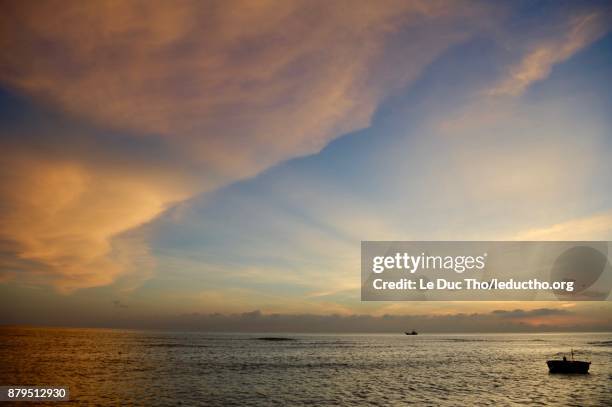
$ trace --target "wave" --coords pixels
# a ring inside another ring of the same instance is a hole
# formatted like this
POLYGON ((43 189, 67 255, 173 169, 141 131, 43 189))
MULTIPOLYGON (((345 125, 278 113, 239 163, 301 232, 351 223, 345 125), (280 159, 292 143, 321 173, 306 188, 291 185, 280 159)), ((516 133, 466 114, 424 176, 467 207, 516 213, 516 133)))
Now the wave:
POLYGON ((151 344, 144 344, 145 347, 151 347, 170 348, 203 348, 210 347, 210 345, 189 344, 169 343, 155 343, 151 344))
POLYGON ((608 340, 606 341, 600 341, 588 342, 589 345, 605 347, 612 347, 612 340, 608 340))
POLYGON ((255 340, 266 341, 293 341, 297 340, 295 338, 281 337, 257 337, 259 338, 254 338, 255 340))

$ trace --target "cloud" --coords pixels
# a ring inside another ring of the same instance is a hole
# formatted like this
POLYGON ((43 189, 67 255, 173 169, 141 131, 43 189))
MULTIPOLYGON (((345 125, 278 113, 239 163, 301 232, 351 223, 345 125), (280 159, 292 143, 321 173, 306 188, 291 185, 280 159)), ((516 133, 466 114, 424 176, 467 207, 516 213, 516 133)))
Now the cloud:
POLYGON ((489 95, 508 95, 515 96, 521 94, 533 83, 544 79, 549 75, 554 65, 566 60, 605 34, 610 28, 610 14, 608 10, 585 13, 575 16, 568 21, 565 28, 565 32, 560 35, 556 32, 553 38, 541 41, 533 46, 526 54, 519 63, 512 66, 504 79, 489 91, 489 95))
POLYGON ((495 310, 491 313, 504 318, 510 318, 508 319, 518 318, 522 319, 530 317, 552 316, 563 315, 568 315, 569 311, 563 309, 543 308, 528 310, 517 309, 513 310, 495 310))
POLYGON ((11 272, 20 271, 20 277, 40 283, 53 283, 65 290, 77 288, 109 284, 125 271, 126 262, 138 261, 138 253, 146 255, 147 249, 135 237, 110 240, 126 230, 140 226, 162 211, 167 203, 185 197, 185 191, 178 185, 165 183, 161 180, 138 172, 118 173, 109 169, 91 168, 81 163, 59 162, 51 160, 15 157, 4 159, 0 169, 0 178, 7 181, 0 186, 0 195, 4 200, 4 205, 0 218, 0 240, 4 241, 7 252, 12 252, 13 264, 4 264, 4 270, 11 272), (122 257, 126 250, 130 252, 130 260, 122 257))
MULTIPOLYGON (((0 324, 25 324, 49 326, 78 326, 141 329, 195 330, 219 332, 383 332, 400 333, 407 329, 415 329, 422 333, 495 332, 544 332, 595 331, 610 332, 610 302, 579 302, 568 309, 565 302, 410 302, 386 303, 373 314, 371 309, 350 307, 350 312, 337 308, 295 307, 268 309, 266 301, 255 301, 266 308, 250 306, 232 309, 233 302, 246 303, 253 297, 249 295, 237 297, 212 297, 225 300, 231 307, 219 313, 222 308, 208 307, 208 303, 192 302, 191 294, 207 296, 215 291, 213 287, 206 293, 197 293, 197 282, 192 279, 186 282, 190 287, 196 285, 196 290, 177 290, 174 284, 176 280, 166 278, 161 284, 152 280, 146 284, 159 287, 153 301, 145 296, 142 287, 124 296, 108 286, 76 291, 70 295, 63 295, 49 287, 36 287, 14 284, 0 285, 0 308, 4 311, 0 316, 0 324), (130 306, 125 308, 113 306, 114 301, 130 306)), ((231 294, 242 295, 242 290, 236 290, 231 294)))
MULTIPOLYGON (((517 324, 521 326, 539 329, 550 330, 566 330, 570 328, 573 330, 578 326, 591 324, 598 320, 592 315, 578 315, 566 308, 540 308, 529 310, 518 309, 512 310, 496 310, 491 313, 504 321, 503 323, 517 324)), ((599 322, 605 325, 604 321, 599 322)))
POLYGON ((573 241, 586 240, 612 240, 612 213, 607 212, 580 218, 568 220, 563 222, 537 228, 532 228, 520 232, 514 236, 514 240, 522 240, 526 241, 535 240, 569 240, 573 241))
POLYGON ((134 326, 158 329, 187 330, 223 332, 306 332, 329 333, 339 332, 348 333, 393 333, 400 334, 407 329, 416 329, 422 333, 547 332, 582 331, 607 331, 610 327, 610 320, 602 317, 581 320, 578 315, 566 310, 539 309, 528 311, 519 309, 512 311, 495 310, 491 312, 469 313, 453 313, 441 315, 426 315, 422 314, 404 315, 384 315, 376 316, 361 314, 342 315, 336 314, 326 315, 302 313, 264 313, 258 310, 229 314, 213 313, 207 314, 193 313, 177 315, 169 315, 152 319, 142 319, 135 321, 124 319, 109 322, 112 327, 134 326))
POLYGON ((111 3, 49 2, 35 5, 15 5, 7 11, 3 23, 5 40, 0 80, 10 86, 71 113, 110 127, 142 134, 160 134, 180 140, 193 159, 216 164, 217 171, 233 177, 251 175, 275 162, 297 155, 317 151, 335 136, 366 126, 377 103, 389 90, 403 86, 415 78, 423 67, 450 44, 464 38, 466 33, 452 27, 452 22, 465 17, 475 18, 481 14, 478 8, 447 2, 393 2, 382 4, 363 2, 357 8, 350 2, 208 2, 137 2, 111 3), (398 30, 408 27, 421 31, 427 23, 441 26, 440 33, 430 32, 391 52, 402 51, 391 68, 381 62, 386 55, 385 39, 398 30))
POLYGON ((436 56, 490 20, 481 18, 488 9, 468 3, 428 1, 371 3, 294 1, 290 2, 98 2, 94 3, 45 1, 35 4, 3 3, 0 15, 0 82, 5 89, 34 101, 27 109, 41 111, 43 125, 26 125, 3 116, 3 150, 7 156, 0 169, 2 180, 0 222, 4 247, 3 276, 19 271, 19 280, 53 284, 64 290, 110 284, 128 273, 134 262, 142 268, 149 256, 146 241, 121 236, 159 216, 170 204, 253 175, 280 161, 319 150, 334 137, 367 125, 379 102, 392 91, 411 83, 436 56), (474 24, 465 29, 466 19, 474 24))

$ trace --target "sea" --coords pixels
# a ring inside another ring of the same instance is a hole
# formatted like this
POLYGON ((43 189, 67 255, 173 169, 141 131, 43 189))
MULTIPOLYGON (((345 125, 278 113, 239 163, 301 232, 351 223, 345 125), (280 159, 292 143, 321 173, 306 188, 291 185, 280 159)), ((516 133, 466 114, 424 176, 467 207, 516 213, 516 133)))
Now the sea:
MULTIPOLYGON (((548 334, 460 334, 446 335, 422 334, 415 336, 397 334, 327 335, 303 334, 225 334, 86 329, 25 328, 0 327, 0 385, 69 386, 70 401, 62 404, 89 405, 135 405, 158 406, 192 405, 215 406, 320 406, 388 406, 392 405, 464 406, 612 406, 612 333, 548 334), (589 375, 549 374, 545 360, 568 355, 573 348, 575 359, 592 361, 589 375), (271 336, 289 340, 269 340, 271 336)), ((23 401, 18 405, 33 405, 23 401)))

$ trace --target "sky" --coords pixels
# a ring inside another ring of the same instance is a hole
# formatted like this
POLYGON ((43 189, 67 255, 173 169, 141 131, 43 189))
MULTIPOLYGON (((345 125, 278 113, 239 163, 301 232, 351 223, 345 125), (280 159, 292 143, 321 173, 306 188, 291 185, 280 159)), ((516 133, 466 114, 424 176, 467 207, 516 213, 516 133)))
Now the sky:
POLYGON ((612 84, 612 7, 608 2, 538 1, 291 1, 2 2, 0 9, 0 323, 176 329, 379 332, 419 326, 433 332, 612 330, 611 302, 360 302, 360 241, 365 240, 612 240, 612 84))

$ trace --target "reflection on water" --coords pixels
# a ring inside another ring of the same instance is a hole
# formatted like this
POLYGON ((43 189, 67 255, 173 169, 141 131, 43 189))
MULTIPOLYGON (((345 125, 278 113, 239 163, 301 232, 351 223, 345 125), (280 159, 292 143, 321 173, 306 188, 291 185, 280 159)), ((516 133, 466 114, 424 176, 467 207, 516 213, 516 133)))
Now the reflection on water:
POLYGON ((333 404, 354 405, 373 404, 390 405, 414 402, 438 405, 476 404, 501 405, 521 404, 586 406, 612 404, 612 334, 448 335, 283 335, 298 339, 293 341, 257 341, 258 335, 142 332, 110 330, 74 329, 0 328, 0 385, 69 385, 72 401, 93 404, 118 404, 176 405, 180 401, 185 404, 224 405, 231 404, 326 405, 333 404), (584 376, 549 375, 544 360, 570 349, 574 347, 577 358, 592 360, 591 374, 584 376))

